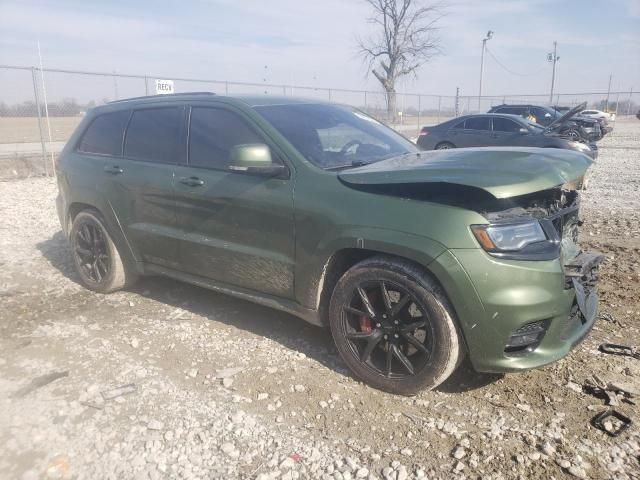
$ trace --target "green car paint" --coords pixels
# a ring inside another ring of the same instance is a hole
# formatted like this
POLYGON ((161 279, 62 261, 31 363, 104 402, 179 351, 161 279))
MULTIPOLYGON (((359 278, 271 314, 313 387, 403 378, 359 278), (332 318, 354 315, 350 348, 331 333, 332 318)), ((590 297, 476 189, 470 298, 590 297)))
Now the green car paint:
POLYGON ((478 371, 502 372, 538 367, 563 357, 591 329, 595 316, 584 322, 569 319, 576 297, 574 289, 568 288, 563 256, 537 261, 496 257, 482 248, 469 227, 491 223, 479 205, 499 204, 509 206, 509 201, 553 190, 584 175, 591 162, 587 156, 566 150, 516 148, 451 150, 428 153, 416 151, 365 166, 326 171, 308 160, 259 110, 266 106, 315 104, 319 102, 268 97, 226 97, 185 94, 143 98, 108 104, 90 111, 66 145, 58 164, 58 212, 65 233, 76 212, 88 207, 99 210, 128 267, 141 274, 156 272, 286 311, 317 325, 325 325, 326 304, 337 279, 355 261, 381 254, 403 258, 418 264, 438 280, 453 307, 471 362, 478 371), (76 148, 83 132, 98 114, 170 105, 185 111, 185 125, 189 108, 201 106, 231 110, 252 127, 286 168, 286 175, 271 177, 195 167, 188 164, 186 147, 171 164, 159 164, 79 152, 76 148), (513 331, 536 320, 550 323, 541 345, 526 355, 506 355, 505 345, 513 331), (181 181, 195 176, 204 181, 203 188, 193 189, 181 181), (104 169, 119 167, 125 173, 114 176, 104 169))
POLYGON ((434 151, 422 152, 419 156, 409 155, 343 172, 340 176, 345 182, 357 184, 368 184, 410 183, 414 182, 429 183, 443 182, 481 188, 499 199, 513 197, 551 188, 568 182, 580 177, 593 162, 588 156, 560 149, 552 149, 501 147, 488 148, 455 149, 451 152, 434 151))

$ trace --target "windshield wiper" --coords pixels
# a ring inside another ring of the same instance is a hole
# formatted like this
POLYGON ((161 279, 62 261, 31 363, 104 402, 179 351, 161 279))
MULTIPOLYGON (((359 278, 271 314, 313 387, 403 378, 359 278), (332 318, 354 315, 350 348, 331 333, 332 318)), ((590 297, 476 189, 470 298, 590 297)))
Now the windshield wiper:
POLYGON ((408 155, 412 153, 417 153, 419 156, 419 152, 408 152, 403 154, 392 153, 376 159, 368 161, 360 160, 354 160, 349 164, 344 164, 325 168, 325 170, 337 170, 345 168, 352 168, 364 166, 379 162, 390 158, 408 155))

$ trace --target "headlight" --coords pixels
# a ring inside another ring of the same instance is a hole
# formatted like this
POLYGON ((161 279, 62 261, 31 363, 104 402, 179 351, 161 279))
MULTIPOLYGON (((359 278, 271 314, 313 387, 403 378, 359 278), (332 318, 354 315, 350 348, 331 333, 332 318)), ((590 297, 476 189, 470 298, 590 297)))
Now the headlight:
POLYGON ((472 225, 471 229, 481 246, 488 251, 518 251, 530 244, 547 240, 546 236, 538 221, 534 220, 526 222, 514 224, 472 225))

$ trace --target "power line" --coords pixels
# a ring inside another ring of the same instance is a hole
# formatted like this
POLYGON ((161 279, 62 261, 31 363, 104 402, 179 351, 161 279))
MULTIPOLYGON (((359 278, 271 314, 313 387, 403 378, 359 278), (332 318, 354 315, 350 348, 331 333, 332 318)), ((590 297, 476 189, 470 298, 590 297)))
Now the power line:
POLYGON ((500 67, 509 73, 513 75, 526 77, 527 76, 533 76, 538 75, 545 69, 538 70, 537 72, 531 73, 521 73, 515 72, 511 70, 507 67, 495 56, 487 46, 486 51, 500 67))

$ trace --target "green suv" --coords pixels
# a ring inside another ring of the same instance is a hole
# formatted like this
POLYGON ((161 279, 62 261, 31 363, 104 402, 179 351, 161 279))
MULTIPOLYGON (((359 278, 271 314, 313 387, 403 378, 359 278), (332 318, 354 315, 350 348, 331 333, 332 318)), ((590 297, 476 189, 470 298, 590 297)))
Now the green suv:
POLYGON ((319 102, 269 97, 223 97, 208 93, 190 93, 121 100, 90 110, 70 139, 57 162, 58 210, 64 233, 69 237, 78 276, 85 287, 104 294, 126 287, 140 275, 164 275, 288 312, 316 325, 330 327, 338 352, 356 376, 378 389, 407 395, 439 384, 451 374, 466 354, 477 372, 505 372, 535 368, 562 358, 589 332, 597 317, 596 273, 603 256, 579 251, 577 240, 579 198, 574 186, 592 162, 585 154, 555 149, 501 148, 422 152, 405 138, 357 109, 319 102))

